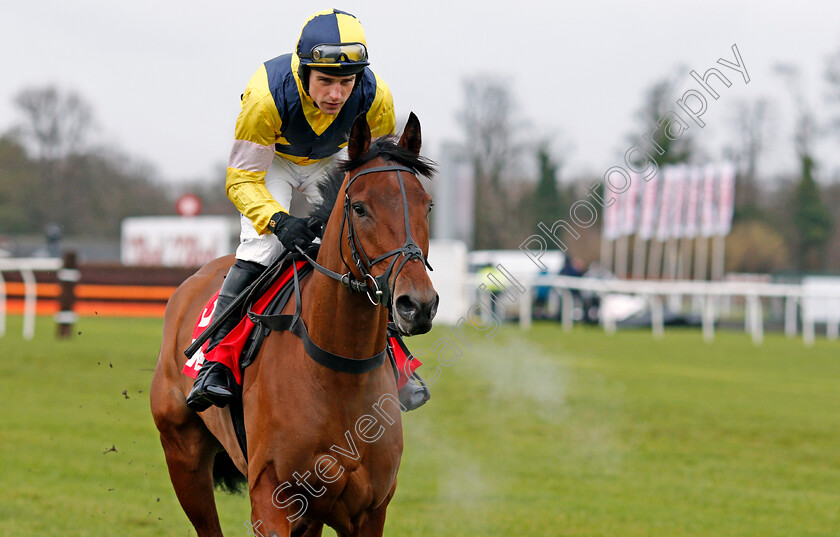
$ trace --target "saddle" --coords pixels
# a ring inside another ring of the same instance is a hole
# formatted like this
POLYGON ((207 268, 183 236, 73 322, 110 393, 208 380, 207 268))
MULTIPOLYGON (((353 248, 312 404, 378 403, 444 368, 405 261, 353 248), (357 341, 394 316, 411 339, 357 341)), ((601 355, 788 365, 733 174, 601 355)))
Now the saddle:
MULTIPOLYGON (((393 323, 389 323, 387 330, 388 343, 382 357, 378 355, 366 360, 352 360, 331 354, 313 344, 300 317, 300 283, 313 273, 313 266, 307 261, 291 256, 277 270, 278 275, 275 279, 268 278, 263 285, 244 291, 250 293, 238 315, 246 312, 236 327, 230 331, 216 347, 207 353, 208 340, 187 360, 182 369, 182 373, 194 379, 202 366, 207 360, 222 362, 231 370, 236 381, 234 388, 234 397, 230 405, 231 416, 239 444, 247 461, 247 450, 242 403, 242 371, 254 361, 266 336, 272 331, 288 330, 293 332, 303 341, 306 352, 314 360, 329 368, 350 373, 360 373, 374 369, 383 363, 383 359, 387 356, 394 373, 398 389, 403 387, 422 363, 411 355, 393 323), (294 294, 296 301, 296 311, 294 315, 280 315, 294 294)), ((205 306, 194 327, 192 341, 209 336, 204 331, 210 326, 219 291, 217 291, 205 306)))

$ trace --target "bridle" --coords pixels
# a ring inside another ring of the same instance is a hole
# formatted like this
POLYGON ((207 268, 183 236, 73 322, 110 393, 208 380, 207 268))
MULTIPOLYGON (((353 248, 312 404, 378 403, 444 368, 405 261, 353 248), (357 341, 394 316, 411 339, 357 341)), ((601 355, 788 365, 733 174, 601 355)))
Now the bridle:
MULTIPOLYGON (((297 251, 310 263, 312 268, 331 278, 340 282, 354 292, 364 292, 374 306, 385 305, 390 308, 393 295, 393 286, 407 262, 413 259, 422 260, 427 268, 432 270, 419 247, 411 236, 407 197, 401 172, 416 173, 410 168, 390 163, 388 165, 362 170, 351 177, 348 171, 341 228, 340 254, 348 272, 340 274, 320 265, 296 245, 297 251), (349 190, 353 183, 361 176, 373 173, 396 171, 402 198, 406 238, 402 246, 371 259, 367 254, 357 235, 349 190), (344 261, 343 240, 345 226, 351 256, 363 279, 356 278, 351 267, 344 261), (372 276, 371 269, 378 263, 383 262, 390 258, 390 262, 381 276, 372 276)), ((382 351, 366 359, 355 359, 337 355, 322 348, 313 342, 301 317, 302 300, 297 265, 292 263, 295 303, 295 314, 264 315, 247 312, 251 321, 273 331, 291 331, 301 340, 305 353, 318 363, 335 371, 346 373, 361 374, 374 370, 383 364, 390 351, 390 346, 386 344, 382 351)), ((395 377, 400 377, 396 364, 391 353, 395 377)), ((259 331, 264 336, 266 332, 259 331)))
POLYGON ((329 277, 340 282, 354 292, 364 292, 374 306, 385 304, 389 309, 392 305, 393 288, 400 273, 408 261, 415 259, 422 261, 429 270, 433 270, 419 247, 411 236, 408 205, 404 182, 401 172, 416 173, 413 169, 387 162, 387 165, 361 170, 351 177, 348 171, 341 227, 341 237, 347 227, 347 240, 352 258, 363 279, 356 278, 352 269, 344 259, 343 242, 340 246, 340 254, 343 262, 348 271, 344 274, 340 274, 320 265, 308 256, 298 246, 298 251, 306 257, 315 269, 329 277), (402 246, 380 255, 371 260, 358 238, 349 190, 355 181, 364 174, 396 171, 402 199, 406 238, 402 246), (390 258, 392 259, 381 276, 374 276, 371 272, 374 266, 390 258))

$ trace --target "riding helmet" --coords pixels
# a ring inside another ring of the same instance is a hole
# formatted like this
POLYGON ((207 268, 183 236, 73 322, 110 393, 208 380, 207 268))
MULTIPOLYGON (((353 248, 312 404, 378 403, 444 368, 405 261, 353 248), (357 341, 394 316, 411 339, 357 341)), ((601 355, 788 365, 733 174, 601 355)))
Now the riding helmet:
POLYGON ((338 76, 356 75, 356 85, 360 83, 365 67, 369 66, 365 33, 360 22, 354 15, 335 9, 318 12, 311 16, 304 25, 296 46, 296 54, 299 60, 298 75, 308 95, 309 69, 314 69, 323 73, 338 76))

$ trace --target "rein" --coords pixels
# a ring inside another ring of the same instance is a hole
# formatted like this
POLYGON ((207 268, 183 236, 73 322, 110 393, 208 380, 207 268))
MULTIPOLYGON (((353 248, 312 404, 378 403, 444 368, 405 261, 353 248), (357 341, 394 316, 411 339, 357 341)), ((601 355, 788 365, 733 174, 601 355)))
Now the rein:
POLYGON ((388 345, 379 353, 367 359, 354 359, 335 354, 321 348, 311 340, 304 322, 301 317, 302 302, 297 264, 292 263, 295 301, 295 313, 291 315, 287 314, 279 315, 262 315, 248 311, 248 316, 252 322, 274 331, 289 331, 295 334, 301 340, 305 352, 317 363, 335 371, 353 374, 363 374, 374 370, 381 366, 388 355, 388 345))
MULTIPOLYGON (((340 274, 319 264, 297 245, 296 250, 311 264, 312 268, 341 283, 353 292, 364 292, 374 306, 383 304, 390 308, 392 296, 391 279, 395 282, 406 263, 413 259, 422 260, 427 267, 432 270, 422 251, 411 236, 408 205, 404 182, 401 172, 416 173, 411 168, 391 164, 359 171, 347 180, 341 228, 341 237, 347 227, 347 240, 352 258, 362 276, 361 280, 357 279, 344 259, 343 240, 340 244, 340 255, 348 272, 340 274), (378 256, 371 261, 357 235, 349 192, 350 187, 361 176, 369 174, 396 171, 402 198, 406 239, 402 246, 378 256), (379 276, 372 276, 371 271, 373 266, 392 257, 387 269, 379 276), (397 265, 401 253, 403 259, 397 265)), ((335 371, 354 374, 363 374, 374 370, 381 366, 389 355, 387 341, 384 350, 366 359, 354 359, 335 354, 321 348, 312 341, 301 317, 302 301, 297 267, 293 262, 295 313, 291 315, 263 315, 247 312, 251 321, 273 331, 290 331, 299 337, 307 354, 317 363, 335 371)), ((399 375, 394 364, 395 375, 399 375)))
POLYGON ((401 172, 415 173, 413 169, 395 164, 390 164, 360 171, 348 179, 346 188, 341 229, 342 237, 347 226, 347 239, 351 255, 357 268, 362 275, 362 279, 357 279, 352 272, 352 268, 344 261, 343 244, 340 243, 341 258, 348 270, 345 274, 340 274, 324 267, 307 255, 299 246, 295 248, 309 261, 316 270, 329 277, 340 282, 354 292, 364 292, 374 306, 383 304, 390 308, 393 295, 391 284, 392 274, 394 283, 407 262, 414 259, 422 260, 428 270, 433 270, 419 247, 411 236, 408 206, 404 182, 401 172), (361 176, 369 174, 396 171, 402 198, 406 239, 402 246, 378 256, 371 261, 357 235, 349 192, 350 187, 361 176), (381 276, 373 276, 371 272, 374 265, 388 259, 393 258, 381 276), (402 261, 396 266, 401 253, 402 261))

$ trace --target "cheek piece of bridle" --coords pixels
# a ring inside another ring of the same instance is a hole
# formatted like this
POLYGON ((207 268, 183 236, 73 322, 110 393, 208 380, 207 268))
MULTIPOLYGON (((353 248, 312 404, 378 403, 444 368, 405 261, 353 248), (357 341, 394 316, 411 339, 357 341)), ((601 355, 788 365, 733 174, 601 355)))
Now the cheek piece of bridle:
POLYGON ((414 259, 421 260, 429 270, 433 270, 419 247, 411 236, 408 205, 404 182, 401 172, 416 173, 411 168, 390 164, 363 170, 350 177, 346 185, 341 230, 342 237, 347 226, 347 240, 352 258, 362 277, 361 281, 355 277, 350 266, 344 261, 343 244, 340 245, 341 258, 348 270, 346 274, 339 274, 320 265, 307 257, 315 269, 324 274, 339 281, 354 292, 364 292, 374 306, 382 304, 390 309, 392 306, 393 286, 406 263, 414 259), (367 254, 358 236, 349 191, 353 183, 361 176, 369 174, 396 171, 402 198, 406 239, 402 246, 380 255, 371 260, 367 254), (377 277, 370 273, 375 265, 389 259, 391 260, 384 272, 377 277))

